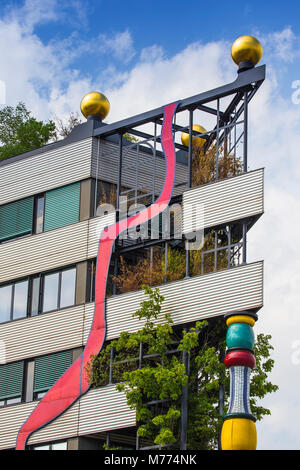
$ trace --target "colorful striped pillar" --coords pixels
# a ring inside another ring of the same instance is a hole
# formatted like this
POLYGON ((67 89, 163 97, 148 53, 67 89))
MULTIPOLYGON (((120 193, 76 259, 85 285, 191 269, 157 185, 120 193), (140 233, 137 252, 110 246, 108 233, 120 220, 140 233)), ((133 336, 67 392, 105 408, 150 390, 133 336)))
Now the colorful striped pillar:
POLYGON ((221 446, 222 450, 256 450, 257 438, 255 419, 251 413, 249 399, 250 377, 250 372, 255 366, 255 359, 253 351, 254 343, 255 339, 253 329, 257 316, 255 313, 247 311, 230 312, 225 316, 228 329, 226 337, 226 343, 227 349, 224 363, 230 372, 230 401, 227 415, 222 416, 224 420, 221 435, 221 446))

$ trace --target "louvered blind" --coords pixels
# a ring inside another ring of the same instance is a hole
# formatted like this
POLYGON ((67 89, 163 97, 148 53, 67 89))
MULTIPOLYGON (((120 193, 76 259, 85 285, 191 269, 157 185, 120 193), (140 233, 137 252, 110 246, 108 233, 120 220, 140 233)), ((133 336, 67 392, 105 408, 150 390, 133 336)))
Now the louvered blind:
POLYGON ((67 369, 71 365, 72 361, 72 351, 64 351, 62 352, 56 353, 45 356, 40 357, 35 359, 34 387, 34 393, 45 391, 49 389, 60 377, 67 369))
POLYGON ((32 232, 33 212, 33 197, 28 198, 1 206, 0 207, 0 241, 8 240, 16 237, 28 234, 32 232))
POLYGON ((71 185, 70 185, 47 192, 45 202, 44 227, 44 231, 50 230, 74 223, 79 221, 80 193, 80 183, 76 183, 71 185))
POLYGON ((0 366, 0 400, 2 400, 21 396, 22 394, 23 380, 24 364, 23 360, 18 362, 5 364, 0 366))

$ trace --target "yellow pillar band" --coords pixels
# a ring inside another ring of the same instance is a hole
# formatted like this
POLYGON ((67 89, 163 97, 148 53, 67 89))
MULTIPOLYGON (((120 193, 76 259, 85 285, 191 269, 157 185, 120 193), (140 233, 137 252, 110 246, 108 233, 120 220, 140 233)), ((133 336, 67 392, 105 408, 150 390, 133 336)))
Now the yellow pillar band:
POLYGON ((222 450, 256 450, 257 440, 256 424, 252 420, 243 418, 234 418, 232 419, 226 419, 223 424, 221 435, 221 444, 222 450))
POLYGON ((226 320, 226 324, 228 328, 231 324, 238 323, 244 323, 248 324, 252 327, 253 327, 255 323, 255 319, 252 317, 245 315, 235 315, 230 317, 226 320))

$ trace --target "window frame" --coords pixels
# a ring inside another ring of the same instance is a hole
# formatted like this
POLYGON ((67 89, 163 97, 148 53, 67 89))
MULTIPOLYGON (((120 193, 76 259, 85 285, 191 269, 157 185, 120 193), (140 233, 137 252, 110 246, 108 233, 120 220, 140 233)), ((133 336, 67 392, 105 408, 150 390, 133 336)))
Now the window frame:
POLYGON ((55 311, 66 309, 76 305, 76 300, 77 278, 77 265, 72 265, 68 267, 60 269, 61 270, 54 270, 44 273, 43 272, 41 276, 40 295, 41 299, 40 308, 38 315, 43 314, 49 313, 55 311), (57 306, 57 308, 52 310, 43 311, 44 298, 45 288, 45 278, 47 275, 56 274, 57 272, 59 276, 58 279, 57 306), (63 307, 61 307, 61 296, 62 278, 62 274, 64 271, 73 270, 71 269, 75 269, 75 278, 74 299, 74 303, 71 305, 63 307))
POLYGON ((0 284, 0 288, 10 286, 11 288, 10 310, 9 315, 9 320, 1 321, 0 317, 0 326, 4 324, 29 318, 57 311, 76 306, 77 278, 77 264, 73 264, 66 267, 32 275, 0 284), (45 282, 45 276, 49 275, 57 273, 59 278, 58 283, 57 302, 58 300, 57 308, 51 310, 43 311, 44 292, 45 282), (61 307, 62 272, 75 269, 74 284, 74 299, 72 304, 67 306, 61 307), (20 318, 13 318, 14 311, 15 289, 15 284, 16 284, 27 281, 27 292, 26 315, 20 318), (32 315, 33 288, 35 279, 39 279, 38 308, 38 312, 32 315))
POLYGON ((0 325, 14 321, 16 321, 24 319, 28 317, 29 311, 29 301, 30 297, 31 287, 30 277, 28 275, 27 277, 16 280, 12 282, 7 282, 0 285, 0 290, 2 287, 6 287, 11 286, 10 310, 9 317, 11 319, 1 322, 1 318, 0 321, 0 325), (13 318, 14 312, 15 289, 15 285, 19 283, 26 282, 27 280, 27 296, 26 313, 24 317, 18 318, 13 318))

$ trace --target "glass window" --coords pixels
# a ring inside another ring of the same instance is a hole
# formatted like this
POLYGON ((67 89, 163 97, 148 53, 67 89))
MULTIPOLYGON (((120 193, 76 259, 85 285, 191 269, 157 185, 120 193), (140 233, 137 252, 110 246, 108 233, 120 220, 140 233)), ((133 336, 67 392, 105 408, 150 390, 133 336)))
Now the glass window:
POLYGON ((26 317, 27 315, 27 311, 28 289, 28 282, 27 280, 25 281, 16 283, 14 287, 14 294, 13 315, 13 319, 17 319, 26 317))
POLYGON ((38 233, 36 234, 43 232, 44 216, 44 196, 41 196, 37 198, 36 203, 36 212, 35 229, 35 233, 38 233))
POLYGON ((43 445, 38 445, 33 447, 33 450, 67 450, 67 442, 60 442, 56 443, 43 445))
POLYGON ((11 307, 12 295, 12 285, 8 285, 0 288, 0 323, 5 322, 10 320, 11 307))
POLYGON ((61 285, 60 308, 67 307, 75 304, 75 296, 76 274, 76 268, 75 268, 63 271, 62 272, 61 285))
POLYGON ((52 444, 52 450, 67 450, 67 442, 59 442, 61 443, 56 443, 52 444))
POLYGON ((17 397, 15 398, 7 399, 6 402, 7 405, 18 404, 16 403, 21 403, 21 397, 17 397))
POLYGON ((33 316, 38 315, 39 311, 39 307, 40 287, 40 278, 38 277, 39 278, 34 278, 32 281, 32 291, 31 310, 31 315, 33 316))
POLYGON ((52 274, 46 275, 44 278, 44 284, 43 307, 43 312, 47 312, 58 308, 58 299, 59 277, 59 273, 54 273, 52 274))

